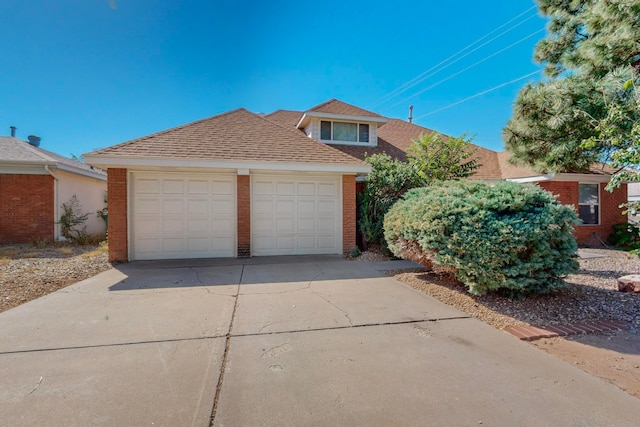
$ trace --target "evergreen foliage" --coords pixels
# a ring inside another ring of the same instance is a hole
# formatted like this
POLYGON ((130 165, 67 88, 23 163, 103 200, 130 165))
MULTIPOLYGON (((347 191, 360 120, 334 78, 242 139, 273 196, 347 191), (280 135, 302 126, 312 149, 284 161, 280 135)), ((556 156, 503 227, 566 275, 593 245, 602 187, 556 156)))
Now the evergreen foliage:
POLYGON ((605 127, 612 125, 612 118, 617 117, 616 130, 629 129, 640 111, 639 104, 631 101, 640 66, 640 0, 538 0, 540 12, 549 18, 547 37, 536 45, 535 59, 545 65, 545 71, 550 80, 528 85, 521 90, 515 103, 513 115, 503 131, 503 138, 507 148, 512 154, 511 160, 518 164, 530 165, 540 172, 582 172, 596 161, 614 162, 618 151, 640 143, 631 133, 617 134, 622 137, 615 144, 605 127))
POLYGON ((359 224, 365 245, 379 245, 386 252, 383 224, 385 214, 409 189, 429 185, 436 181, 457 179, 470 177, 480 165, 475 157, 477 150, 472 148, 471 139, 467 139, 465 135, 458 137, 448 137, 435 133, 421 134, 409 149, 408 163, 393 159, 385 153, 368 156, 365 160, 373 167, 367 178, 366 186, 358 201, 359 211, 359 224))
POLYGON ((467 287, 470 293, 480 295, 490 291, 501 291, 511 296, 521 296, 549 291, 564 286, 563 276, 577 271, 577 244, 572 230, 579 221, 573 209, 558 202, 553 195, 534 185, 504 182, 489 184, 479 181, 464 180, 436 183, 429 187, 413 189, 389 210, 384 221, 385 237, 391 251, 397 256, 419 262, 429 267, 435 266, 450 272, 467 287))

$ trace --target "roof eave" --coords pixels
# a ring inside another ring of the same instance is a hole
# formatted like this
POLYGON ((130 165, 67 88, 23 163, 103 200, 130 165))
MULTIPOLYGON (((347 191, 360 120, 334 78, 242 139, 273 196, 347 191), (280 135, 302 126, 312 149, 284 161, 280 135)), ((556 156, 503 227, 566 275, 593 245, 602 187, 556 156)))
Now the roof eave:
POLYGON ((85 155, 85 162, 101 169, 116 168, 133 169, 137 167, 148 168, 152 167, 159 168, 192 168, 215 169, 239 169, 283 171, 329 172, 351 174, 365 174, 370 172, 371 168, 367 163, 354 164, 328 163, 310 163, 276 162, 229 160, 217 160, 191 159, 127 157, 96 155, 85 155))
POLYGON ((306 127, 312 117, 319 118, 325 118, 330 119, 351 121, 362 122, 370 122, 383 124, 388 122, 388 119, 384 117, 364 116, 354 115, 348 115, 331 113, 308 111, 303 114, 296 127, 300 129, 306 127))

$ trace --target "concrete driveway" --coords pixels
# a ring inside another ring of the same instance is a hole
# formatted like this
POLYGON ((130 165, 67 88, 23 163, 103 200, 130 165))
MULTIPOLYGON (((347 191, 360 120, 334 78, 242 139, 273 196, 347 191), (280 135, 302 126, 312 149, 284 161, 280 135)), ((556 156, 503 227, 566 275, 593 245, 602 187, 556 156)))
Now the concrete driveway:
POLYGON ((240 260, 213 260, 127 264, 0 314, 0 425, 52 425, 259 426, 347 425, 364 426, 469 425, 514 426, 566 425, 575 426, 633 426, 640 420, 640 402, 626 393, 512 337, 385 276, 379 269, 401 267, 402 262, 384 264, 343 261, 340 257, 293 257, 240 260))

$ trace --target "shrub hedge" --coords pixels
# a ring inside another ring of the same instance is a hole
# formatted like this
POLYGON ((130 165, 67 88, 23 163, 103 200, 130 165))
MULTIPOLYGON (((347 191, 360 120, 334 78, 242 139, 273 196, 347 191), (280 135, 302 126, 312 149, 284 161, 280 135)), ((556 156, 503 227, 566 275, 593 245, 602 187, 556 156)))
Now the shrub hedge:
POLYGON ((503 182, 493 184, 466 180, 462 181, 449 181, 411 190, 389 210, 384 220, 385 238, 394 255, 419 262, 428 266, 439 266, 452 272, 468 289, 470 293, 480 295, 490 291, 501 291, 513 297, 545 292, 564 286, 563 276, 578 270, 577 245, 572 231, 578 220, 575 211, 570 207, 560 204, 552 194, 534 185, 503 182))

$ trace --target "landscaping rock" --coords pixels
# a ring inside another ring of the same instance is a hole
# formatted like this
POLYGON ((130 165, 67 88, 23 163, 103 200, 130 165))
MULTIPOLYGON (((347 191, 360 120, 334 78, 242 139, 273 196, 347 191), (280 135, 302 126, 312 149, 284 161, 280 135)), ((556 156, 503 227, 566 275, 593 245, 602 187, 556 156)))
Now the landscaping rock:
POLYGON ((618 278, 618 288, 620 292, 629 292, 640 293, 640 275, 636 274, 632 274, 634 275, 629 275, 618 278))

